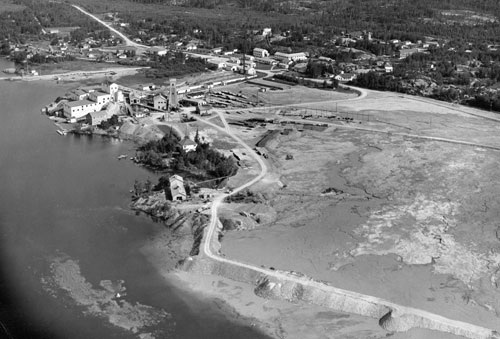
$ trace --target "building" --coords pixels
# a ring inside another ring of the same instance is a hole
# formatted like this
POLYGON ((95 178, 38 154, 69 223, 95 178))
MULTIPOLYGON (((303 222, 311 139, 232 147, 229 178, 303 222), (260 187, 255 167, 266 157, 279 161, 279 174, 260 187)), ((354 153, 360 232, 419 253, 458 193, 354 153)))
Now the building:
POLYGON ((87 100, 81 100, 79 101, 70 101, 65 103, 63 107, 63 112, 65 117, 69 119, 79 119, 86 116, 88 113, 100 111, 103 105, 87 100))
POLYGON ((109 93, 105 93, 100 91, 97 91, 90 93, 88 98, 93 101, 103 106, 105 104, 109 103, 111 100, 111 96, 109 93))
POLYGON ((388 62, 385 62, 384 67, 384 71, 387 73, 392 73, 394 69, 393 68, 392 64, 388 62))
POLYGON ((399 50, 398 54, 400 59, 404 59, 413 54, 419 52, 419 49, 415 48, 411 48, 407 49, 403 49, 399 50))
POLYGON ((116 83, 112 83, 106 82, 108 83, 104 83, 101 87, 101 91, 107 93, 109 93, 113 98, 115 95, 115 93, 117 93, 119 89, 119 87, 116 83))
POLYGON ((253 52, 253 56, 255 56, 257 58, 265 58, 269 57, 269 53, 266 49, 258 48, 254 48, 253 52))
POLYGON ((83 100, 88 98, 89 94, 88 92, 81 89, 74 89, 76 90, 72 90, 69 94, 70 99, 74 101, 78 101, 83 100))
POLYGON ((158 110, 166 110, 168 106, 167 100, 162 94, 158 94, 153 97, 153 107, 158 110))
POLYGON ((178 175, 174 175, 169 178, 171 196, 173 201, 183 201, 187 199, 187 195, 185 190, 183 178, 178 175))
POLYGON ((186 50, 189 51, 195 50, 197 49, 197 45, 194 43, 188 43, 185 47, 186 50))
POLYGON ((200 105, 196 106, 196 113, 200 115, 201 116, 208 115, 212 114, 211 113, 212 106, 208 105, 200 105))
POLYGON ((217 47, 215 48, 214 48, 210 51, 214 54, 221 54, 223 49, 222 47, 217 47))
POLYGON ((178 106, 178 90, 176 80, 175 78, 170 78, 169 81, 169 99, 168 101, 169 105, 169 109, 177 108, 178 106))
POLYGON ((197 144, 193 141, 187 138, 185 138, 179 143, 183 150, 187 153, 193 151, 195 151, 197 147, 197 144))
POLYGON ((110 118, 107 111, 103 109, 103 111, 92 112, 87 114, 86 117, 86 123, 93 126, 99 125, 101 122, 106 121, 110 118))
POLYGON ((155 47, 151 47, 149 50, 150 53, 155 55, 162 56, 166 55, 168 50, 162 47, 156 46, 155 47))
POLYGON ((307 60, 308 57, 307 57, 306 53, 302 52, 296 53, 288 53, 276 52, 274 55, 275 58, 282 62, 287 63, 291 62, 307 60))
POLYGON ((217 66, 218 69, 221 69, 226 67, 226 59, 218 58, 207 59, 207 64, 213 65, 217 66))
POLYGON ((271 36, 272 34, 272 29, 270 28, 264 28, 262 32, 262 36, 266 37, 267 36, 271 36))
POLYGON ((154 84, 150 83, 148 84, 143 84, 138 86, 138 89, 142 91, 151 91, 155 89, 157 87, 154 84))
POLYGON ((342 82, 347 82, 352 81, 356 78, 356 74, 350 73, 343 73, 334 77, 334 79, 339 81, 342 82))

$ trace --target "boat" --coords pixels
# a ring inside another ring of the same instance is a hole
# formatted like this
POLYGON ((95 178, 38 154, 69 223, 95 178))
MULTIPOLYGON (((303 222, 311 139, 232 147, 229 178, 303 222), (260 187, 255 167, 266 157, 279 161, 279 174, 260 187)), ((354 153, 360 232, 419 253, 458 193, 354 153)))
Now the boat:
POLYGON ((57 130, 57 133, 64 136, 65 135, 67 134, 67 131, 63 130, 57 130))
POLYGON ((120 160, 128 157, 126 156, 128 155, 123 154, 123 155, 118 156, 118 160, 120 160))

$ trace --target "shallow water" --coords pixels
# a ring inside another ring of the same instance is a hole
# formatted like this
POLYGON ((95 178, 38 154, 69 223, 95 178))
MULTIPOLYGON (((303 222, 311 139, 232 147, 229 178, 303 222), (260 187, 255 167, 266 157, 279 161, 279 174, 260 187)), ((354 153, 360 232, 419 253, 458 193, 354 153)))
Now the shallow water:
MULTIPOLYGON (((139 250, 145 242, 160 231, 162 226, 130 212, 127 206, 130 198, 129 191, 135 179, 143 180, 154 175, 126 160, 118 161, 117 156, 121 154, 133 154, 133 144, 97 137, 59 136, 52 122, 40 113, 40 108, 76 84, 35 83, 0 81, 0 320, 5 329, 0 328, 0 337, 27 338, 138 338, 141 333, 160 338, 265 338, 240 321, 236 321, 208 301, 201 300, 178 290, 161 276, 139 250), (116 302, 123 312, 125 305, 141 305, 151 310, 170 315, 154 325, 132 330, 117 326, 107 304, 101 303, 97 312, 74 296, 87 287, 91 298, 104 294, 101 284, 103 280, 124 281, 127 295, 116 302), (57 280, 55 267, 58 262, 71 263, 81 271, 77 274, 57 280), (64 288, 68 285, 77 287, 71 292, 64 288)), ((0 60, 0 69, 6 68, 4 60, 0 60)))

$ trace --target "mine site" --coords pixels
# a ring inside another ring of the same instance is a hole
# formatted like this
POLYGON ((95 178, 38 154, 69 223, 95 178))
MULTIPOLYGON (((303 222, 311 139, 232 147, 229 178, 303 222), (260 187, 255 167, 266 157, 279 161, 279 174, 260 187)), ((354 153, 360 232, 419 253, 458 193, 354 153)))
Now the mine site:
MULTIPOLYGON (((220 207, 219 250, 221 257, 272 271, 282 271, 343 289, 432 313, 444 317, 490 330, 482 333, 473 329, 457 331, 435 325, 429 326, 410 320, 399 329, 410 330, 403 337, 409 337, 420 327, 437 330, 425 334, 430 338, 450 338, 460 335, 472 338, 493 337, 500 329, 498 319, 500 310, 499 279, 500 250, 498 225, 495 220, 499 209, 496 201, 499 147, 498 142, 500 120, 488 112, 392 93, 361 91, 328 92, 297 87, 273 92, 259 93, 259 101, 273 107, 245 106, 230 109, 222 108, 205 120, 220 128, 198 121, 190 128, 198 131, 220 149, 238 159, 239 172, 226 183, 231 190, 259 174, 260 166, 249 151, 237 143, 232 133, 253 149, 265 164, 267 171, 259 182, 225 199, 220 207)), ((287 280, 277 279, 263 296, 322 305, 318 299, 301 298, 301 293, 287 292, 276 287, 287 280)), ((243 271, 218 268, 211 271, 240 281, 254 283, 243 271)), ((216 100, 230 92, 244 93, 247 98, 255 91, 248 84, 216 93, 216 100)), ((354 313, 370 316, 359 306, 354 313)), ((374 329, 371 335, 379 337, 374 329)), ((337 304, 333 309, 342 310, 337 304)))

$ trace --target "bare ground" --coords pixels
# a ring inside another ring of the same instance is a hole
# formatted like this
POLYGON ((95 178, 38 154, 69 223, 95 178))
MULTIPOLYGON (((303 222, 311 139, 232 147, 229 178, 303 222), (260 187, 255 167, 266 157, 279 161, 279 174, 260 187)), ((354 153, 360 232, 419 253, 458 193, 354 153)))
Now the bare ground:
MULTIPOLYGON (((267 176, 267 185, 259 185, 255 190, 274 194, 268 207, 273 209, 264 223, 247 222, 251 227, 225 233, 222 252, 228 257, 258 265, 302 272, 314 278, 331 282, 339 287, 385 298, 401 304, 422 308, 451 318, 498 329, 500 309, 500 243, 496 221, 500 210, 495 196, 499 189, 495 179, 500 173, 497 165, 500 154, 492 150, 432 141, 425 141, 399 136, 332 128, 324 132, 306 132, 300 137, 272 145, 270 163, 274 164, 274 177, 267 176), (277 182, 287 185, 282 189, 277 189, 277 182), (285 160, 286 155, 294 155, 294 160, 285 160)), ((362 101, 345 104, 345 109, 366 110, 390 123, 371 124, 377 129, 404 131, 400 126, 407 124, 408 128, 418 129, 421 135, 447 137, 489 144, 498 144, 498 124, 445 107, 382 94, 379 98, 373 95, 362 101)), ((250 206, 227 205, 224 210, 247 211, 255 214, 250 206)))

